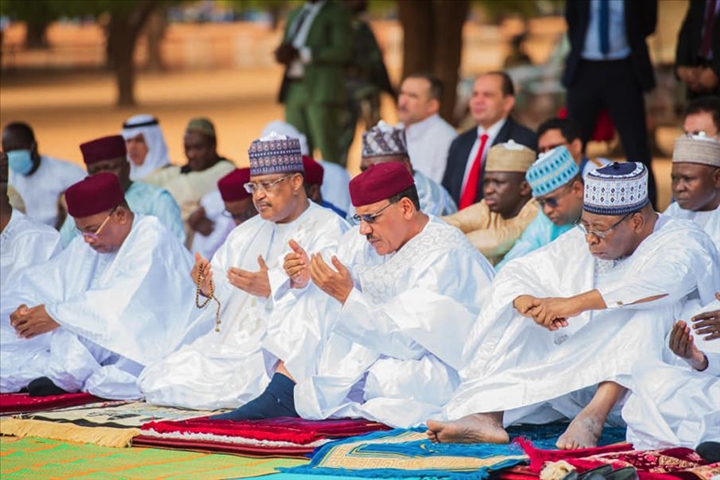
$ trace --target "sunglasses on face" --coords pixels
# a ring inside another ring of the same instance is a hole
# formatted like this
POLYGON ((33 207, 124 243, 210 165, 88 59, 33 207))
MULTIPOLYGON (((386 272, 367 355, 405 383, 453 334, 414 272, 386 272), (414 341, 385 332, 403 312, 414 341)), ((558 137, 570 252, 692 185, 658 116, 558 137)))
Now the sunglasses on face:
POLYGON ((396 202, 391 202, 377 211, 373 213, 369 214, 356 214, 352 217, 355 222, 359 223, 363 221, 368 224, 373 224, 376 220, 382 213, 386 209, 396 202))

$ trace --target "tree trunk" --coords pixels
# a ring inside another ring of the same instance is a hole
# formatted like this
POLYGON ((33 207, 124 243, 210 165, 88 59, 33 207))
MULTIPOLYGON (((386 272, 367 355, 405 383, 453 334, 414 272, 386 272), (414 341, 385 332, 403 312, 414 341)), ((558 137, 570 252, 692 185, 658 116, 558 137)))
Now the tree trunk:
POLYGON ((432 72, 433 60, 433 41, 437 40, 433 34, 433 9, 432 0, 398 0, 398 15, 403 31, 403 78, 411 74, 419 72, 432 72))
POLYGON ((42 20, 33 20, 26 23, 25 47, 29 49, 46 49, 50 47, 47 40, 47 30, 50 23, 42 20))
POLYGON ((108 52, 111 58, 111 63, 116 76, 118 91, 117 106, 131 106, 136 104, 134 95, 135 75, 134 52, 139 34, 156 5, 155 0, 141 0, 133 9, 112 12, 108 27, 108 52))
POLYGON ((167 28, 166 10, 155 10, 151 15, 147 23, 146 34, 147 32, 147 66, 149 71, 161 71, 166 69, 163 61, 161 47, 167 28))
POLYGON ((445 88, 441 104, 440 115, 453 125, 458 124, 453 114, 457 93, 462 50, 462 30, 469 11, 469 0, 454 0, 450 2, 443 0, 398 0, 398 15, 403 31, 403 78, 415 72, 429 72, 435 74, 443 81, 445 88))
POLYGON ((459 79, 463 45, 463 27, 469 11, 469 0, 453 0, 452 8, 448 8, 447 3, 441 0, 434 2, 434 17, 435 21, 434 38, 442 40, 434 42, 434 57, 433 71, 443 82, 445 86, 443 97, 441 101, 440 115, 450 123, 456 126, 459 119, 454 118, 455 105, 457 96, 457 87, 459 79))

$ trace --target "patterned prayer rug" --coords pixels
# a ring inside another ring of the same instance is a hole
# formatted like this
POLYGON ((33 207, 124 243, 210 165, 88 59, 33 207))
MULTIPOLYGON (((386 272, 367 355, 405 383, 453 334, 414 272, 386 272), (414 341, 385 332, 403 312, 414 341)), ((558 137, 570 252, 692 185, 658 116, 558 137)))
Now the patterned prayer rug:
POLYGON ((58 442, 52 440, 28 438, 18 440, 0 438, 0 476, 4 480, 46 478, 61 479, 115 480, 120 479, 169 479, 176 480, 238 478, 247 478, 270 474, 276 471, 278 467, 290 467, 303 464, 306 460, 292 459, 260 459, 229 455, 163 450, 146 448, 120 449, 107 448, 89 445, 58 442))
POLYGON ((94 444, 109 447, 124 447, 129 446, 131 439, 140 434, 139 428, 146 423, 157 420, 184 420, 190 418, 207 416, 212 412, 150 405, 143 402, 108 401, 89 405, 37 412, 0 419, 0 434, 24 437, 29 436, 59 440, 94 444))
POLYGON ((389 428, 380 423, 359 419, 350 419, 315 421, 310 421, 297 418, 280 418, 260 420, 228 421, 209 421, 205 418, 180 421, 167 421, 151 422, 142 426, 142 435, 133 438, 133 445, 163 446, 164 447, 228 452, 262 456, 275 455, 304 457, 316 448, 334 440, 351 437, 389 428))
POLYGON ((562 468, 562 462, 577 469, 580 473, 605 464, 611 464, 616 469, 630 466, 635 467, 641 480, 659 480, 673 478, 678 478, 691 480, 708 479, 720 475, 720 463, 709 464, 692 450, 687 448, 673 448, 650 451, 643 451, 633 450, 631 444, 625 444, 594 448, 568 451, 555 451, 545 450, 527 441, 522 441, 521 445, 530 458, 529 471, 537 475, 545 468, 551 469, 562 468))
POLYGON ((40 397, 32 397, 27 393, 16 393, 0 394, 0 414, 4 415, 9 414, 22 413, 88 404, 102 401, 104 400, 87 393, 82 392, 59 395, 40 397))
MULTIPOLYGON (((438 444, 428 441, 423 428, 407 430, 398 429, 387 432, 379 432, 332 443, 317 450, 309 464, 304 466, 281 470, 285 473, 366 477, 375 478, 413 478, 484 479, 494 472, 526 462, 527 457, 518 443, 502 445, 492 444, 438 444)), ((553 448, 555 441, 568 425, 552 424, 554 425, 512 427, 508 429, 512 439, 527 438, 546 448, 553 448)), ((601 442, 605 444, 623 441, 625 433, 624 429, 606 428, 601 442)))

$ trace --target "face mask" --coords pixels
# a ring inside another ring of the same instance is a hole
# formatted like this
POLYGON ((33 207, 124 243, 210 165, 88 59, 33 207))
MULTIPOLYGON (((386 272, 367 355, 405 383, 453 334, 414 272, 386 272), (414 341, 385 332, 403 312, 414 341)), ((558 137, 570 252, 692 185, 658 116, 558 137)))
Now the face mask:
POLYGON ((7 152, 9 167, 11 169, 15 172, 22 175, 27 175, 32 170, 34 165, 30 150, 15 150, 7 152))

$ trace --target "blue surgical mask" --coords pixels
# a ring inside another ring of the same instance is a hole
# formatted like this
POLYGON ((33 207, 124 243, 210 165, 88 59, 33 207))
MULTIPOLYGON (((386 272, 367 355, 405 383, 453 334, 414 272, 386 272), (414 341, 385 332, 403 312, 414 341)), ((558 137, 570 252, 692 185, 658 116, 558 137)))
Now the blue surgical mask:
POLYGON ((15 172, 22 175, 26 175, 33 169, 34 165, 30 150, 14 150, 7 152, 9 167, 11 169, 15 172))

